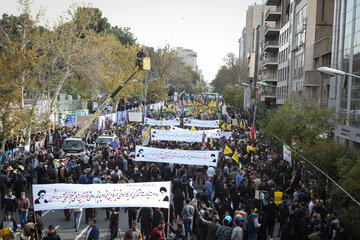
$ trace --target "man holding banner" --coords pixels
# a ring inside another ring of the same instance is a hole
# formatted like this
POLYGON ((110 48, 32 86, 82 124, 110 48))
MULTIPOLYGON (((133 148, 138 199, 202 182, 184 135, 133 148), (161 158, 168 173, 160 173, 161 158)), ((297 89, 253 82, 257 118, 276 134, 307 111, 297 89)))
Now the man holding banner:
MULTIPOLYGON (((89 133, 90 144, 106 131, 118 137, 116 146, 101 144, 91 149, 83 150, 91 160, 84 162, 81 156, 68 157, 57 150, 51 152, 55 159, 50 161, 46 156, 50 156, 50 152, 36 153, 34 159, 26 159, 25 172, 35 168, 37 172, 45 165, 66 170, 66 174, 61 174, 60 183, 32 185, 32 196, 35 211, 46 211, 46 220, 54 218, 47 218, 58 213, 57 209, 98 209, 98 219, 103 218, 106 212, 97 208, 141 208, 137 217, 136 210, 132 211, 131 219, 137 218, 140 225, 143 238, 162 238, 167 235, 166 224, 183 224, 173 218, 174 201, 177 208, 183 205, 187 190, 191 192, 187 209, 194 208, 194 214, 183 213, 184 227, 188 235, 192 234, 204 239, 213 239, 219 225, 225 219, 236 219, 235 214, 240 209, 249 213, 251 209, 255 209, 263 229, 270 229, 269 233, 270 237, 274 221, 266 221, 264 216, 276 217, 276 212, 266 206, 269 201, 274 209, 282 199, 293 195, 292 188, 288 188, 291 180, 292 186, 296 186, 304 197, 304 207, 308 208, 306 182, 301 181, 302 171, 297 171, 298 177, 292 179, 289 155, 285 148, 280 151, 258 133, 253 138, 253 133, 239 120, 241 126, 234 124, 223 132, 219 128, 220 124, 229 125, 217 119, 220 113, 219 103, 213 102, 211 110, 203 99, 193 103, 175 103, 171 106, 161 105, 165 111, 161 120, 157 112, 145 114, 144 123, 149 127, 145 129, 142 123, 137 121, 111 126, 105 126, 105 130, 95 130, 89 133), (154 219, 154 207, 163 213, 165 225, 154 219), (197 186, 193 188, 189 186, 191 179, 196 179, 197 186), (177 190, 175 202, 172 196, 177 190), (281 189, 283 192, 275 192, 274 189, 281 189), (203 220, 210 224, 201 224, 203 220)), ((79 229, 78 239, 96 239, 99 231, 102 236, 108 237, 109 221, 91 221, 91 228, 79 229)), ((131 227, 126 233, 126 239, 140 237, 137 225, 132 222, 128 223, 126 213, 119 215, 119 227, 116 221, 110 225, 113 230, 117 227, 124 229, 131 227)), ((65 137, 73 135, 75 130, 57 128, 52 137, 55 149, 60 147, 65 137)), ((243 109, 227 106, 224 110, 223 120, 236 118, 243 119, 246 114, 243 109)), ((23 171, 14 164, 7 172, 10 177, 15 176, 14 171, 23 171)), ((47 182, 46 176, 31 180, 38 183, 47 182)), ((240 226, 246 235, 249 231, 246 226, 240 226)), ((39 221, 33 215, 29 221, 39 221)), ((59 229, 59 236, 67 233, 59 229)), ((297 223, 291 223, 291 232, 297 223)), ((62 222, 49 222, 56 226, 62 222)), ((313 197, 320 201, 318 194, 313 197)), ((295 203, 292 208, 298 209, 295 203)), ((114 238, 116 233, 112 231, 114 238)))

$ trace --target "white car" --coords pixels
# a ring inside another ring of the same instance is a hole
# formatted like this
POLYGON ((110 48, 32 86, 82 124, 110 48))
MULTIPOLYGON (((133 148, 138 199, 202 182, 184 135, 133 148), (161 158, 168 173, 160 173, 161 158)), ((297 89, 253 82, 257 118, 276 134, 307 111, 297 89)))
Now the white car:
POLYGON ((85 144, 82 140, 81 138, 66 138, 63 143, 62 146, 62 150, 69 155, 80 155, 80 153, 84 150, 85 146, 85 144))
POLYGON ((102 135, 100 136, 95 140, 96 144, 109 144, 114 141, 117 137, 117 136, 106 135, 102 135))

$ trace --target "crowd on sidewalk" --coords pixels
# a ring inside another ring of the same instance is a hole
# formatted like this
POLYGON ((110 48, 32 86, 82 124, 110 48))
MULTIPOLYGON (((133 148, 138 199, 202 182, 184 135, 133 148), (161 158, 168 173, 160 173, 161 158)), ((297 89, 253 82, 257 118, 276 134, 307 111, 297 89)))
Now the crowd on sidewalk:
MULTIPOLYGON (((164 239, 169 231, 168 239, 210 239, 228 240, 239 239, 260 240, 278 237, 283 240, 297 239, 302 240, 347 240, 349 236, 343 223, 338 220, 336 212, 332 211, 325 206, 322 194, 314 192, 303 180, 303 165, 297 164, 293 166, 283 159, 281 151, 257 132, 255 140, 251 136, 250 126, 231 126, 232 136, 207 141, 204 149, 202 143, 159 141, 149 141, 149 147, 187 150, 220 150, 217 167, 145 162, 134 162, 135 145, 141 145, 144 130, 143 124, 124 122, 114 124, 107 124, 106 129, 90 131, 88 143, 92 143, 102 134, 118 135, 120 148, 115 150, 111 145, 99 144, 94 147, 87 147, 77 156, 69 156, 61 150, 62 141, 76 133, 77 129, 64 127, 51 130, 47 150, 39 151, 10 163, 0 173, 1 207, 4 217, 0 224, 1 230, 10 227, 12 231, 17 231, 17 224, 12 216, 19 214, 21 229, 20 239, 60 239, 53 226, 44 226, 40 212, 34 212, 33 200, 42 196, 26 196, 25 190, 31 188, 32 183, 43 184, 59 183, 98 184, 161 181, 172 181, 172 198, 169 215, 168 209, 152 208, 126 208, 129 229, 125 232, 124 239, 144 239, 157 240, 164 239), (229 156, 222 153, 227 145, 233 152, 237 151, 240 165, 229 156), (279 205, 274 202, 275 191, 283 192, 283 199, 279 205), (276 223, 279 223, 278 231, 274 231, 276 223)), ((64 210, 64 218, 70 221, 73 214, 75 232, 79 230, 83 213, 85 214, 85 224, 91 224, 86 234, 86 239, 99 239, 99 230, 96 226, 97 211, 105 211, 108 219, 111 239, 115 239, 119 236, 118 227, 121 212, 119 208, 96 209, 92 208, 64 210)), ((227 107, 228 118, 241 120, 246 114, 241 108, 227 107)), ((218 112, 208 115, 209 120, 218 117, 218 112)), ((205 118, 194 113, 193 118, 205 118)))

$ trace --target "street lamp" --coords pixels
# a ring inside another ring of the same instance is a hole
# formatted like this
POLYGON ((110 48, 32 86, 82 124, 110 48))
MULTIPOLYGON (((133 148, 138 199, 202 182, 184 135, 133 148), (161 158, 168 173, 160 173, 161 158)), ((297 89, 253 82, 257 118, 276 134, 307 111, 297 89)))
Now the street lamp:
POLYGON ((333 76, 336 75, 345 76, 349 76, 353 77, 358 78, 360 79, 360 76, 344 72, 345 71, 338 70, 333 68, 325 67, 320 67, 316 69, 318 70, 318 71, 325 74, 333 76))
MULTIPOLYGON (((351 107, 351 97, 352 81, 352 77, 360 79, 360 76, 345 72, 337 69, 326 67, 321 67, 317 68, 317 70, 322 73, 332 76, 338 75, 339 76, 343 76, 343 81, 346 75, 350 77, 348 81, 347 88, 347 115, 350 115, 351 107)), ((337 86, 337 90, 336 101, 337 101, 336 106, 336 112, 339 112, 341 103, 340 91, 341 91, 340 85, 338 82, 337 86)), ((349 125, 349 121, 347 117, 347 125, 349 125)))

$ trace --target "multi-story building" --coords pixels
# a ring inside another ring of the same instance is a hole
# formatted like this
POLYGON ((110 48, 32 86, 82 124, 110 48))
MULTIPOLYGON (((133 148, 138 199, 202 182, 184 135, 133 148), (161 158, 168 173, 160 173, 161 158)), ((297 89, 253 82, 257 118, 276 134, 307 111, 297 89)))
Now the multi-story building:
POLYGON ((295 8, 293 40, 292 44, 293 56, 291 63, 291 75, 292 81, 290 81, 289 92, 300 92, 302 96, 316 99, 321 104, 327 104, 329 85, 329 78, 320 74, 316 69, 317 67, 326 66, 330 66, 331 54, 332 29, 333 13, 334 0, 297 0, 295 8))
POLYGON ((273 103, 275 99, 273 95, 276 89, 276 104, 283 104, 288 94, 295 92, 299 92, 302 96, 316 99, 320 104, 326 104, 329 92, 329 78, 319 74, 316 68, 322 66, 330 66, 332 31, 333 9, 334 0, 267 0, 266 5, 271 7, 265 16, 265 20, 268 27, 265 32, 264 51, 264 63, 262 69, 262 78, 265 83, 274 85, 272 92, 268 86, 262 100, 266 103, 273 103), (266 59, 278 58, 277 64, 266 59), (271 48, 267 47, 271 44, 271 48))
POLYGON ((183 64, 184 64, 190 67, 193 71, 197 73, 198 69, 197 64, 197 53, 194 51, 190 49, 185 49, 181 47, 178 47, 176 48, 177 56, 183 64))
POLYGON ((242 62, 244 69, 247 73, 248 79, 241 79, 241 81, 251 83, 253 84, 257 82, 258 74, 259 44, 263 36, 263 19, 265 7, 261 4, 256 4, 248 7, 246 18, 246 25, 239 40, 239 58, 242 62))
MULTIPOLYGON (((331 67, 339 70, 359 76, 360 74, 360 0, 335 0, 334 9, 334 19, 331 67)), ((345 125, 339 127, 335 130, 334 134, 337 141, 345 143, 351 147, 355 151, 360 150, 360 79, 347 76, 333 76, 330 81, 330 87, 329 106, 337 109, 338 112, 347 114, 349 117, 345 125)))
POLYGON ((294 12, 295 0, 291 0, 289 1, 282 1, 275 7, 279 8, 281 7, 280 31, 279 36, 279 42, 278 65, 278 74, 277 72, 278 79, 276 91, 276 104, 283 104, 288 95, 290 82, 291 71, 292 51, 292 40, 293 38, 291 32, 293 28, 294 22, 294 12))
POLYGON ((261 81, 272 86, 262 87, 261 101, 268 107, 276 105, 276 90, 278 79, 278 67, 279 61, 278 57, 279 51, 279 43, 281 12, 281 1, 270 0, 266 2, 267 9, 264 18, 264 38, 262 42, 261 65, 260 71, 261 77, 261 81))

